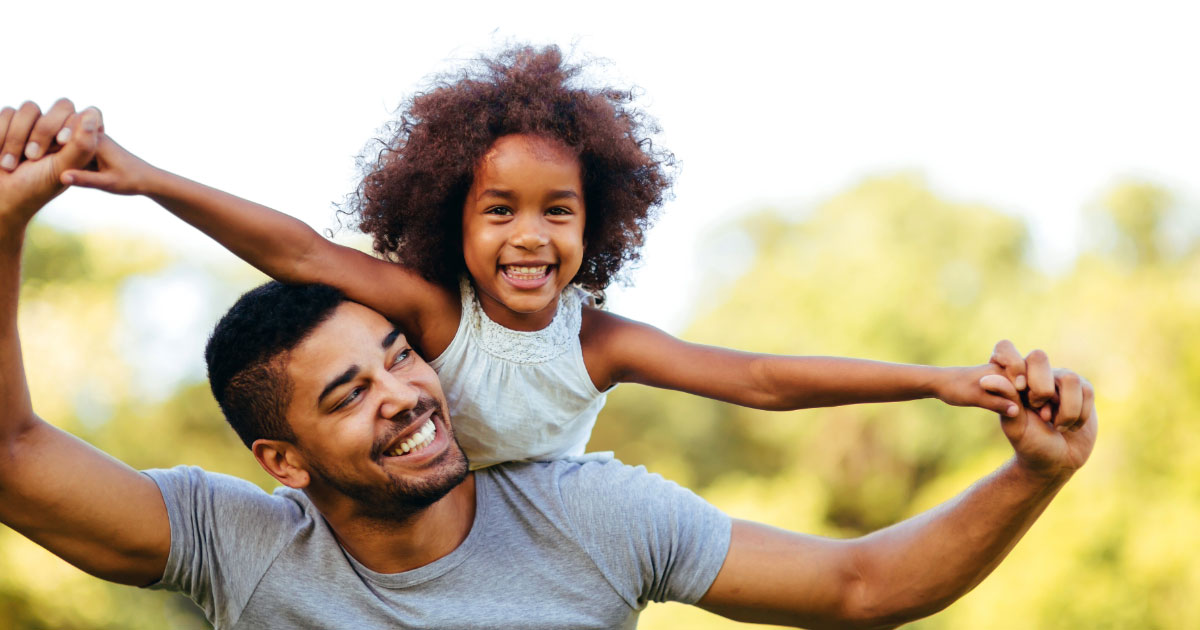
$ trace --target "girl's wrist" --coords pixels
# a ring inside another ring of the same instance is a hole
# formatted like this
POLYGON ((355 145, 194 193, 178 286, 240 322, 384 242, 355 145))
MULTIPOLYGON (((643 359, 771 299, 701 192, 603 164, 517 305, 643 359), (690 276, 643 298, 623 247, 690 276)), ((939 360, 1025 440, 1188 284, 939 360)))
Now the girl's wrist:
POLYGON ((947 389, 949 383, 953 378, 955 368, 951 368, 931 366, 920 366, 924 373, 922 380, 922 386, 921 393, 923 398, 932 398, 940 400, 944 400, 944 393, 947 389))
POLYGON ((131 193, 153 199, 169 195, 172 179, 179 177, 169 172, 147 164, 143 173, 134 179, 131 193))

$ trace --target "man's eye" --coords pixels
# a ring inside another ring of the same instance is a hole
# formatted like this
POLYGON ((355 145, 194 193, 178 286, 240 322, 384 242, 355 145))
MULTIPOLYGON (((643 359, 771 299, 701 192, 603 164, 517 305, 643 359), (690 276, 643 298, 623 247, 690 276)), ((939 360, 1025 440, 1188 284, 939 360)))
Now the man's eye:
POLYGON ((397 354, 393 362, 393 367, 400 364, 410 357, 413 352, 411 348, 406 348, 397 354))
POLYGON ((362 393, 364 388, 362 387, 356 387, 347 394, 333 409, 333 411, 338 411, 355 401, 362 393))

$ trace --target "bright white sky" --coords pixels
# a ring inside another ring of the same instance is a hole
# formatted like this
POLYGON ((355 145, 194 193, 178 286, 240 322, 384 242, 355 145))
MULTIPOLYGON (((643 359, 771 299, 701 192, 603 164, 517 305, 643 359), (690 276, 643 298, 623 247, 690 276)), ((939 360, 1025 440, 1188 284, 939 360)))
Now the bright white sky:
MULTIPOLYGON (((29 98, 47 106, 60 96, 102 107, 112 137, 154 164, 298 216, 320 230, 333 225, 331 205, 354 186, 353 158, 396 106, 429 75, 510 40, 557 44, 583 55, 608 58, 610 82, 644 89, 643 105, 663 126, 661 141, 683 165, 672 200, 652 234, 633 289, 612 291, 614 311, 677 331, 685 322, 705 280, 693 272, 703 237, 740 213, 764 206, 807 208, 871 174, 920 172, 941 195, 979 202, 1031 219, 1044 262, 1062 262, 1075 248, 1079 211, 1122 176, 1144 177, 1173 189, 1192 208, 1200 185, 1200 92, 1197 88, 1200 11, 1190 2, 813 2, 659 3, 641 1, 479 3, 460 0, 452 3, 369 2, 8 2, 0 15, 8 64, 0 75, 0 103, 15 105, 29 98)), ((78 191, 62 196, 45 216, 60 226, 139 228, 173 241, 189 256, 224 258, 219 249, 149 202, 78 191)))

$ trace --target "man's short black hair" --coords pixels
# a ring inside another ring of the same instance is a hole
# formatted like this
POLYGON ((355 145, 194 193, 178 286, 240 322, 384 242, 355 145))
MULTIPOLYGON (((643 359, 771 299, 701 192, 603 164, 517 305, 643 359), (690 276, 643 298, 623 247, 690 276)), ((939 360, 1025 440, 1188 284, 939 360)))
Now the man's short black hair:
POLYGON ((290 285, 272 281, 245 293, 219 321, 208 341, 205 351, 210 387, 227 420, 248 448, 258 439, 294 440, 294 434, 286 416, 293 386, 286 372, 287 355, 335 311, 346 298, 339 290, 323 285, 290 285))

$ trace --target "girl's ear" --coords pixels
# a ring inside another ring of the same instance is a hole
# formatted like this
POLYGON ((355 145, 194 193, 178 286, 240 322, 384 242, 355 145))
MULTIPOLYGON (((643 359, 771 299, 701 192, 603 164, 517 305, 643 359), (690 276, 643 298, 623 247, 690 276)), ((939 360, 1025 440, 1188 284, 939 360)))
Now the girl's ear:
POLYGON ((281 440, 259 439, 252 444, 251 449, 257 461, 264 470, 282 484, 291 488, 300 489, 307 487, 311 480, 310 476, 305 467, 305 462, 303 456, 293 444, 281 440))

